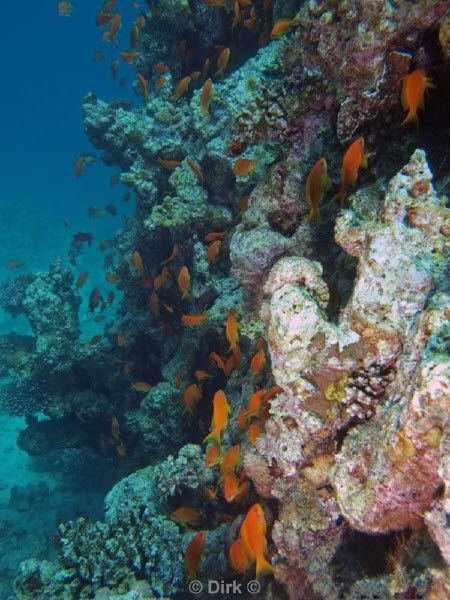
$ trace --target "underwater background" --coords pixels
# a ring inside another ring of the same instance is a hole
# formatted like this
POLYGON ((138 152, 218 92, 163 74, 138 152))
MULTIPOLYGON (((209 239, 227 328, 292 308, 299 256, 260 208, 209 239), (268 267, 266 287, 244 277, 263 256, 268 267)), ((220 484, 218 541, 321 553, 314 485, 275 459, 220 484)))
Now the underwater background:
POLYGON ((450 8, 443 0, 123 0, 51 2, 30 6, 22 16, 10 0, 2 5, 5 25, 0 45, 4 77, 0 209, 0 452, 0 600, 27 599, 263 598, 280 600, 449 599, 450 501, 449 491, 450 327, 449 246, 450 224, 450 8))

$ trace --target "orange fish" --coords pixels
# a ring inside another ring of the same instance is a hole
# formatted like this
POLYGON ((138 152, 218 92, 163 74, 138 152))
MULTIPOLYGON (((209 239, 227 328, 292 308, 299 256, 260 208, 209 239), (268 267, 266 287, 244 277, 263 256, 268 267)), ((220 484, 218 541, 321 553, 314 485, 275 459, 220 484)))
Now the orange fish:
POLYGON ((159 78, 155 81, 155 88, 157 89, 161 87, 166 83, 167 79, 163 76, 159 78))
POLYGON ((202 389, 200 385, 194 383, 189 386, 185 391, 183 399, 184 405, 185 407, 183 411, 183 415, 186 411, 192 418, 197 403, 201 399, 202 395, 202 389))
POLYGON ((209 234, 208 234, 204 237, 205 241, 211 242, 221 238, 229 234, 227 233, 229 232, 214 232, 209 234))
POLYGON ((209 265, 217 256, 222 242, 220 240, 216 240, 209 245, 206 256, 206 259, 209 265))
POLYGON ((176 160, 170 160, 162 159, 158 156, 157 161, 157 162, 167 169, 172 170, 176 169, 176 168, 181 166, 181 162, 176 160))
POLYGON ((141 277, 144 275, 144 268, 142 259, 138 251, 134 251, 133 256, 134 263, 141 277))
POLYGON ((200 519, 200 515, 196 509, 187 506, 183 506, 174 511, 169 515, 169 519, 174 521, 178 523, 184 527, 190 525, 197 523, 200 519))
POLYGON ((200 71, 195 71, 191 73, 191 79, 192 81, 196 81, 202 74, 202 72, 200 71))
POLYGON ((75 411, 75 413, 76 417, 81 421, 79 422, 85 423, 89 422, 88 421, 84 419, 80 412, 79 411, 75 411))
POLYGON ((224 372, 225 374, 226 368, 225 364, 223 360, 217 353, 213 352, 212 351, 209 355, 210 360, 216 363, 217 366, 221 368, 224 372))
POLYGON ((102 8, 103 12, 108 13, 116 6, 117 2, 117 0, 106 0, 104 3, 102 8))
POLYGON ((131 370, 133 363, 133 361, 129 361, 124 364, 123 371, 125 374, 129 374, 131 370))
POLYGON ((239 504, 243 502, 247 495, 250 487, 250 482, 248 481, 244 481, 239 485, 239 489, 237 493, 234 497, 232 501, 236 504, 239 504))
POLYGON ((83 172, 85 164, 84 156, 83 155, 79 155, 76 160, 74 167, 74 172, 76 177, 79 178, 83 172))
POLYGON ((233 171, 237 176, 242 177, 246 177, 253 174, 254 168, 254 162, 250 159, 240 158, 233 164, 233 171))
POLYGON ((146 18, 145 20, 145 15, 141 13, 136 17, 135 22, 136 28, 137 26, 140 31, 145 26, 146 18))
POLYGON ((167 279, 169 273, 168 268, 164 266, 162 269, 161 274, 155 278, 153 283, 155 290, 156 290, 163 286, 167 279))
POLYGON ((102 51, 97 51, 96 53, 95 51, 93 58, 94 62, 100 62, 104 60, 105 58, 105 53, 102 51))
POLYGON ((408 110, 408 114, 402 124, 403 125, 410 121, 414 121, 418 124, 418 117, 417 112, 418 108, 424 109, 424 95, 427 88, 435 87, 422 69, 417 69, 402 79, 402 89, 401 98, 402 106, 405 111, 408 110))
POLYGON ((139 29, 137 25, 133 25, 132 29, 131 27, 129 38, 130 42, 130 47, 133 51, 134 50, 139 46, 140 42, 140 34, 139 29))
POLYGON ((234 473, 230 473, 232 474, 227 475, 225 479, 224 491, 224 495, 227 502, 232 502, 240 492, 239 481, 237 477, 234 473))
POLYGON ((208 113, 208 106, 210 98, 211 88, 212 84, 212 80, 210 78, 206 80, 201 93, 200 98, 200 103, 202 107, 202 111, 204 115, 208 113))
POLYGON ((127 341, 123 335, 123 334, 119 332, 117 335, 117 343, 119 347, 120 347, 126 344, 127 342, 127 341))
POLYGON ((268 390, 264 396, 263 401, 264 404, 267 403, 274 397, 285 390, 279 386, 277 385, 272 387, 268 390))
POLYGON ((242 524, 240 531, 240 538, 250 563, 256 562, 256 578, 258 581, 261 575, 270 573, 274 574, 275 570, 265 558, 267 552, 266 525, 264 514, 260 505, 255 503, 249 510, 242 524))
POLYGON ((265 395, 266 391, 265 389, 261 389, 254 393, 250 398, 247 405, 247 417, 249 418, 253 416, 257 416, 257 414, 261 406, 262 401, 265 395))
POLYGON ((257 375, 262 371, 264 363, 266 362, 264 352, 261 348, 253 357, 251 361, 251 363, 252 377, 257 375))
POLYGON ((211 375, 206 372, 202 370, 196 370, 194 374, 196 378, 197 379, 201 381, 202 380, 212 377, 212 375, 211 375))
POLYGON ((187 315, 183 314, 181 318, 182 322, 189 327, 198 326, 202 325, 204 321, 208 319, 210 316, 210 314, 204 311, 202 314, 196 315, 187 315))
POLYGON ((180 369, 176 375, 175 378, 174 383, 177 388, 179 388, 180 387, 181 379, 183 371, 183 369, 180 369))
POLYGON ((249 429, 249 442, 252 446, 255 442, 256 438, 264 432, 264 428, 262 424, 258 422, 254 421, 256 422, 251 423, 249 429))
POLYGON ((94 335, 89 342, 90 347, 91 346, 97 343, 101 340, 102 336, 101 334, 96 334, 98 335, 94 335))
POLYGON ((102 39, 106 41, 111 41, 116 35, 118 31, 121 26, 121 17, 120 13, 112 13, 110 20, 110 26, 109 30, 102 34, 102 39))
POLYGON ((190 293, 191 286, 190 279, 190 275, 188 270, 186 266, 182 266, 180 270, 178 276, 178 285, 179 289, 182 294, 182 299, 191 297, 189 291, 190 293))
POLYGON ((88 274, 87 272, 82 272, 78 277, 75 284, 75 290, 79 290, 84 284, 86 281, 88 274))
POLYGON ((131 64, 139 57, 141 53, 139 51, 133 50, 131 51, 121 51, 119 54, 123 61, 127 64, 131 64))
POLYGON ((173 308, 169 305, 162 301, 161 302, 161 303, 167 312, 172 313, 173 313, 173 308))
POLYGON ((137 76, 139 81, 139 82, 145 98, 147 99, 145 100, 149 100, 148 89, 146 80, 139 72, 137 76))
POLYGON ((214 443, 209 446, 205 459, 205 467, 207 468, 211 468, 219 463, 220 457, 220 448, 214 443))
POLYGON ((111 68, 111 74, 113 78, 115 78, 118 72, 119 66, 119 61, 116 59, 111 62, 110 70, 111 68))
POLYGON ((239 205, 239 211, 233 220, 237 220, 245 211, 248 207, 249 195, 245 195, 240 198, 239 205))
POLYGON ((114 283, 120 280, 120 276, 116 273, 105 272, 105 278, 108 283, 114 283))
POLYGON ((67 1, 62 0, 58 2, 58 12, 59 16, 64 17, 70 17, 72 13, 73 7, 72 3, 67 1))
POLYGON ((236 318, 236 308, 230 308, 229 313, 226 324, 226 336, 230 344, 229 351, 233 351, 236 349, 236 345, 239 340, 239 330, 241 327, 236 318))
POLYGON ((126 84, 126 79, 125 77, 121 77, 119 81, 119 86, 122 87, 126 84))
POLYGON ((120 443, 116 446, 116 450, 119 456, 124 456, 126 453, 126 449, 124 444, 121 440, 120 443))
POLYGON ((213 416, 211 424, 211 432, 202 442, 213 441, 220 447, 220 440, 221 432, 227 428, 228 420, 228 415, 231 410, 225 394, 223 390, 219 390, 214 394, 213 407, 213 416))
POLYGON ((208 73, 210 66, 210 60, 208 57, 205 61, 203 69, 203 76, 206 80, 206 77, 208 73))
POLYGON ((187 547, 185 554, 185 566, 188 573, 188 581, 192 581, 196 579, 198 570, 200 567, 201 559, 204 551, 205 545, 206 534, 204 530, 201 530, 194 535, 187 547))
POLYGON ((175 55, 178 56, 186 52, 187 39, 182 39, 184 40, 181 40, 177 48, 175 55))
POLYGON ((230 448, 226 453, 223 458, 220 469, 221 475, 219 482, 225 481, 226 476, 234 472, 236 468, 240 463, 240 445, 235 445, 230 448))
MULTIPOLYGON (((209 500, 214 501, 216 500, 216 492, 211 488, 205 488, 204 491, 204 497, 209 500)), ((206 464, 206 460, 205 462, 205 466, 207 466, 206 464)))
POLYGON ((312 217, 318 217, 320 220, 320 212, 319 207, 323 199, 325 185, 326 186, 329 181, 327 174, 327 163, 325 158, 321 158, 314 166, 307 177, 306 184, 306 198, 310 209, 310 213, 307 222, 311 221, 312 217))
POLYGON ((242 431, 244 431, 247 427, 248 423, 247 414, 246 410, 243 408, 241 408, 238 413, 237 420, 238 428, 242 431))
POLYGON ((187 162, 190 167, 193 171, 199 178, 201 181, 203 186, 204 181, 204 178, 202 173, 199 167, 189 158, 187 158, 187 162))
POLYGON ((231 566, 233 567, 234 571, 239 573, 245 575, 249 562, 245 549, 242 542, 241 538, 237 538, 230 547, 229 553, 231 566))
POLYGON ((99 289, 97 285, 91 292, 89 296, 88 302, 89 306, 89 312, 93 313, 95 309, 99 306, 100 301, 103 301, 100 290, 99 289))
POLYGON ((364 138, 360 137, 351 144, 344 156, 342 164, 342 179, 341 188, 337 194, 332 199, 330 203, 336 199, 340 200, 342 206, 346 197, 349 187, 355 184, 358 176, 358 171, 360 166, 367 167, 367 159, 364 153, 364 138))
POLYGON ((132 382, 129 388, 135 391, 147 393, 151 388, 152 387, 149 383, 140 381, 142 382, 132 382))
POLYGON ((221 75, 222 79, 224 78, 224 71, 226 68, 229 60, 230 54, 230 49, 228 48, 224 48, 219 55, 217 63, 218 67, 218 70, 215 75, 221 75))
POLYGON ((112 15, 106 13, 102 10, 100 10, 96 15, 96 26, 98 27, 102 27, 106 25, 111 21, 112 15))
POLYGON ((282 19, 277 22, 274 26, 271 31, 270 38, 273 39, 278 39, 283 35, 291 32, 292 28, 296 26, 297 24, 295 20, 287 19, 282 19))
POLYGON ((241 19, 241 15, 240 6, 238 0, 234 0, 234 18, 232 23, 231 30, 233 31, 236 26, 240 21, 241 19))
POLYGON ((70 228, 70 226, 71 226, 69 221, 68 220, 64 220, 64 223, 65 227, 70 228))
POLYGON ((171 98, 172 101, 175 102, 185 93, 188 87, 191 80, 191 76, 187 76, 180 80, 180 81, 175 91, 175 92, 171 98))
POLYGON ((160 265, 161 266, 170 262, 178 255, 179 249, 178 245, 175 243, 173 247, 172 253, 170 257, 167 259, 161 262, 160 265))
POLYGON ((118 441, 120 441, 120 428, 118 420, 115 416, 112 418, 111 427, 111 433, 114 439, 118 441))
POLYGON ((109 247, 112 246, 112 241, 110 240, 104 240, 100 243, 99 248, 102 250, 104 250, 109 247))
POLYGON ((164 64, 160 63, 153 65, 153 70, 154 70, 159 73, 166 73, 168 69, 167 68, 164 64))
POLYGON ((159 305, 159 299, 158 295, 154 292, 153 291, 149 298, 149 306, 152 313, 155 317, 159 317, 160 316, 159 305))

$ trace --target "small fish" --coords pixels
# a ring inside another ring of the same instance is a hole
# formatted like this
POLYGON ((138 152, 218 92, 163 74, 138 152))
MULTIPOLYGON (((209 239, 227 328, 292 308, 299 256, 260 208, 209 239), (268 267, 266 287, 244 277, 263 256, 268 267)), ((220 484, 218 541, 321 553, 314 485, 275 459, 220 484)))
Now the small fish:
MULTIPOLYGON (((108 204, 105 208, 105 210, 113 216, 116 216, 117 214, 117 210, 114 204, 108 204)), ((117 177, 120 178, 120 175, 117 177)))
MULTIPOLYGON (((121 26, 121 17, 120 13, 112 13, 109 23, 110 27, 109 30, 103 33, 102 38, 105 41, 115 41, 117 36, 116 35, 121 26)), ((102 11, 105 12, 107 11, 102 11)))
POLYGON ((134 251, 133 256, 134 263, 138 272, 141 277, 143 277, 145 271, 144 268, 142 259, 138 251, 134 251))
POLYGON ((204 444, 208 441, 212 441, 217 444, 220 449, 221 444, 220 440, 221 432, 227 428, 228 420, 228 415, 231 410, 225 394, 223 390, 219 390, 214 394, 213 405, 213 416, 211 424, 211 432, 203 441, 204 444))
POLYGON ((153 291, 149 298, 149 306, 151 311, 155 318, 160 316, 159 303, 159 299, 158 295, 154 292, 153 291))
POLYGON ((121 87, 125 86, 126 82, 126 78, 125 77, 121 77, 119 81, 119 86, 121 87))
POLYGON ((142 13, 141 13, 136 17, 135 22, 136 28, 137 26, 139 30, 142 30, 145 25, 146 21, 145 15, 142 13))
POLYGON ((211 468, 219 463, 221 454, 219 446, 214 443, 209 446, 209 447, 205 457, 205 468, 211 468))
POLYGON ((216 365, 222 369, 225 373, 226 369, 225 364, 223 360, 217 353, 213 352, 212 351, 209 355, 209 357, 211 361, 216 363, 216 365))
POLYGON ((103 300, 100 291, 98 287, 95 287, 91 292, 89 296, 88 305, 89 303, 89 312, 94 312, 95 308, 97 308, 101 300, 102 302, 103 300))
POLYGON ((249 195, 245 195, 240 198, 239 205, 239 211, 233 220, 237 220, 245 211, 248 207, 249 195))
POLYGON ((179 370, 176 375, 174 381, 175 386, 178 388, 180 387, 183 370, 183 368, 179 370))
POLYGON ((189 327, 198 326, 202 325, 206 319, 207 320, 210 316, 210 314, 204 311, 202 314, 194 315, 186 315, 184 313, 181 317, 182 322, 189 327))
MULTIPOLYGON (((215 501, 217 497, 217 495, 213 488, 205 488, 203 493, 204 497, 208 500, 215 501)), ((206 459, 205 462, 205 466, 208 468, 206 464, 206 459)))
POLYGON ((15 260, 11 260, 13 261, 9 261, 6 265, 6 268, 9 270, 13 270, 21 267, 24 266, 24 263, 20 261, 15 260))
POLYGON ((292 19, 281 19, 275 24, 271 31, 270 36, 271 39, 279 39, 283 35, 290 33, 293 27, 297 26, 296 20, 292 19))
POLYGON ((163 86, 167 81, 167 79, 163 76, 159 78, 155 81, 155 88, 157 89, 163 86))
POLYGON ((89 342, 90 347, 91 346, 96 344, 102 339, 102 335, 100 334, 96 334, 98 335, 94 335, 89 342))
POLYGON ((200 97, 200 103, 202 107, 202 109, 203 115, 208 114, 208 105, 210 100, 210 96, 211 92, 212 82, 211 78, 210 78, 205 81, 200 97))
POLYGON ((231 28, 231 29, 233 33, 234 28, 237 26, 241 19, 241 16, 240 5, 238 1, 239 0, 235 0, 234 3, 234 17, 231 28))
POLYGON ((252 377, 256 376, 262 371, 264 363, 266 362, 264 352, 261 348, 253 357, 251 361, 251 363, 252 377))
POLYGON ((120 347, 126 344, 127 342, 127 341, 123 335, 123 334, 119 332, 117 335, 117 343, 119 347, 120 347))
POLYGON ((173 308, 165 302, 161 301, 161 303, 167 312, 172 313, 173 313, 173 308))
POLYGON ((178 56, 185 53, 186 49, 187 41, 187 39, 182 39, 184 40, 181 40, 177 48, 175 55, 178 56))
POLYGON ((103 12, 108 13, 112 11, 117 4, 117 1, 119 0, 105 0, 105 1, 102 8, 103 12))
POLYGON ((85 419, 83 417, 79 411, 75 411, 75 414, 79 421, 83 423, 87 423, 88 421, 85 419))
POLYGON ((249 510, 241 526, 240 533, 240 538, 247 555, 250 563, 256 562, 256 579, 259 580, 262 575, 270 573, 275 575, 275 570, 265 558, 267 551, 266 528, 266 523, 263 510, 259 504, 255 504, 249 510))
POLYGON ((153 70, 159 73, 165 73, 168 71, 167 67, 163 64, 162 63, 158 63, 158 64, 153 65, 153 70))
POLYGON ((151 388, 152 387, 149 383, 140 381, 141 382, 132 382, 129 388, 135 391, 147 393, 151 388))
POLYGON ((82 232, 76 232, 78 233, 72 235, 73 241, 74 242, 78 242, 82 243, 87 242, 89 246, 90 247, 94 238, 94 234, 90 233, 82 232))
POLYGON ((68 220, 64 220, 64 222, 63 223, 66 228, 70 228, 71 226, 70 222, 68 220))
POLYGON ((242 432, 246 429, 248 425, 247 412, 244 408, 241 408, 238 413, 237 420, 238 427, 242 432))
POLYGON ((189 385, 185 392, 183 398, 184 406, 183 415, 186 411, 192 418, 197 402, 201 399, 202 395, 202 389, 200 385, 194 383, 194 384, 189 385))
POLYGON ((113 437, 116 441, 120 441, 120 426, 118 420, 115 416, 112 417, 111 426, 111 433, 113 437))
POLYGON ((105 53, 102 51, 96 51, 94 54, 93 58, 94 62, 100 62, 104 60, 105 58, 105 53))
POLYGON ((153 285, 155 290, 156 290, 162 287, 165 283, 167 279, 169 273, 168 269, 165 265, 162 269, 161 274, 157 276, 154 280, 153 285))
POLYGON ((233 567, 234 571, 239 573, 245 575, 247 569, 249 564, 249 560, 242 542, 241 538, 237 538, 230 547, 229 553, 231 566, 233 567))
POLYGON ((84 157, 83 155, 79 155, 76 160, 74 167, 74 172, 76 177, 79 178, 82 174, 84 169, 85 163, 84 157))
POLYGON ((106 13, 102 10, 100 10, 96 15, 96 25, 97 27, 101 27, 105 26, 109 24, 112 18, 112 15, 106 13))
POLYGON ((86 281, 88 274, 87 272, 82 272, 78 277, 75 283, 75 289, 76 291, 80 289, 84 284, 86 281))
POLYGON ((157 157, 157 162, 165 168, 171 170, 173 170, 181 166, 181 162, 176 160, 168 160, 157 157))
POLYGON ((58 15, 62 17, 70 17, 72 13, 73 7, 72 3, 67 1, 59 1, 58 4, 58 15))
POLYGON ((105 278, 108 283, 115 283, 120 280, 120 275, 119 275, 116 273, 106 272, 105 274, 105 278))
POLYGON ((116 446, 116 450, 119 456, 124 456, 126 453, 126 449, 124 444, 121 440, 120 443, 116 446))
POLYGON ((118 59, 112 60, 110 68, 112 77, 115 78, 118 72, 119 68, 119 63, 118 59))
POLYGON ((230 308, 229 313, 226 324, 226 336, 230 344, 229 351, 233 351, 236 349, 236 345, 239 340, 239 330, 241 327, 236 318, 236 308, 230 308))
POLYGON ((215 232, 207 234, 205 237, 204 236, 205 241, 211 242, 221 238, 229 234, 227 233, 229 232, 215 232))
POLYGON ((197 379, 201 381, 207 378, 213 377, 213 376, 202 370, 196 370, 194 374, 196 378, 197 379))
POLYGON ((229 60, 230 54, 230 49, 228 48, 224 48, 219 55, 217 63, 218 69, 218 70, 215 75, 221 75, 222 79, 224 78, 224 71, 226 68, 229 60))
POLYGON ((200 169, 190 158, 188 158, 186 159, 188 164, 192 170, 198 177, 202 183, 203 186, 204 181, 204 177, 201 170, 200 169))
POLYGON ((167 259, 161 262, 160 265, 161 266, 170 262, 178 255, 179 249, 178 244, 175 243, 172 250, 171 256, 167 259))
POLYGON ((130 31, 129 37, 130 45, 131 50, 135 50, 139 47, 140 43, 140 33, 139 29, 137 25, 133 25, 130 31))
POLYGON ((198 569, 200 568, 201 559, 204 551, 205 545, 206 534, 204 530, 201 530, 194 535, 187 547, 185 554, 185 565, 188 575, 188 581, 192 581, 196 579, 198 569))
POLYGON ((200 71, 195 71, 191 73, 191 79, 192 81, 196 81, 202 74, 202 72, 200 71))
POLYGON ((120 174, 115 174, 117 175, 113 175, 110 179, 110 185, 113 186, 117 185, 119 183, 120 179, 120 174))
POLYGON ((418 124, 418 117, 417 112, 418 108, 424 110, 424 95, 427 88, 435 88, 430 79, 426 77, 425 73, 420 67, 402 79, 402 85, 401 100, 403 109, 409 111, 402 125, 414 120, 418 124))
POLYGON ((241 491, 238 479, 234 472, 226 476, 224 484, 224 492, 225 500, 230 503, 236 498, 241 491))
POLYGON ((222 461, 220 469, 221 477, 219 483, 225 480, 225 479, 229 474, 234 473, 236 468, 240 465, 240 445, 235 445, 230 448, 225 454, 222 461))
POLYGON ((208 57, 205 61, 203 69, 203 73, 202 73, 204 78, 206 79, 207 75, 209 71, 210 65, 210 60, 208 57))
POLYGON ((222 243, 220 240, 216 240, 209 245, 206 256, 206 259, 208 263, 209 264, 216 258, 220 249, 220 247, 222 243))
POLYGON ((124 364, 123 371, 125 374, 129 374, 131 370, 133 363, 133 361, 129 361, 124 364))
POLYGON ((169 515, 169 519, 178 523, 183 526, 191 525, 195 524, 199 521, 201 516, 199 512, 195 509, 187 506, 182 506, 175 510, 169 515))
POLYGON ((341 187, 338 193, 331 199, 330 203, 336 199, 340 200, 342 206, 346 197, 349 187, 355 184, 358 176, 358 171, 360 166, 367 167, 367 159, 364 153, 364 138, 360 137, 351 144, 344 156, 342 164, 342 180, 341 187))
POLYGON ((182 294, 182 300, 186 298, 190 298, 190 290, 191 286, 190 279, 190 275, 188 270, 186 266, 182 266, 180 270, 178 276, 178 285, 179 289, 182 294))
POLYGON ((188 87, 191 80, 191 76, 187 76, 180 80, 176 89, 175 92, 171 98, 172 101, 175 102, 185 93, 188 87))
POLYGON ((100 243, 99 248, 102 250, 104 250, 109 247, 112 246, 112 241, 108 239, 106 240, 104 240, 100 243))
POLYGON ((131 194, 129 191, 127 192, 123 195, 122 200, 124 202, 128 202, 130 198, 131 194))
POLYGON ((148 101, 149 99, 147 83, 147 81, 139 72, 137 76, 141 87, 142 91, 146 100, 148 101))
POLYGON ((306 190, 305 188, 307 202, 310 209, 310 213, 306 222, 311 221, 313 217, 318 217, 320 221, 320 212, 319 207, 323 199, 324 192, 324 188, 328 186, 330 182, 329 178, 327 175, 327 162, 325 158, 320 158, 309 173, 306 182, 306 190))
POLYGON ((250 159, 240 158, 233 164, 233 171, 237 176, 242 177, 246 177, 253 174, 254 168, 254 162, 250 159))
POLYGON ((256 438, 264 432, 264 428, 262 424, 259 422, 255 421, 250 424, 249 431, 249 441, 250 445, 254 445, 256 438))
POLYGON ((119 54, 122 60, 127 64, 131 64, 137 60, 140 56, 141 55, 140 51, 134 50, 130 50, 132 51, 121 51, 119 54))

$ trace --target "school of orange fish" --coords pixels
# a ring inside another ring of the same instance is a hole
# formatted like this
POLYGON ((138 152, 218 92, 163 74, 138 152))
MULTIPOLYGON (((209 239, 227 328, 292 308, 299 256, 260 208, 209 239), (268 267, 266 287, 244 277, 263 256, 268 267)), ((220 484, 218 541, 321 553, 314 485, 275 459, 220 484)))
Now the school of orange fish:
MULTIPOLYGON (((206 444, 205 467, 220 469, 220 475, 215 488, 204 489, 204 495, 210 502, 217 502, 217 494, 222 494, 226 502, 239 507, 247 499, 250 484, 240 461, 240 446, 236 444, 223 453, 220 435, 226 430, 231 409, 223 389, 218 389, 213 396, 213 414, 209 433, 202 442, 206 444)), ((246 513, 238 536, 229 549, 230 562, 235 572, 245 574, 249 566, 256 565, 256 578, 276 571, 267 560, 266 520, 260 504, 254 504, 246 513)), ((175 242, 171 255, 161 263, 161 272, 152 278, 146 269, 138 250, 133 253, 133 261, 143 288, 150 291, 148 300, 149 308, 155 319, 161 319, 161 306, 167 314, 174 314, 165 292, 176 279, 182 302, 191 298, 191 277, 186 265, 171 271, 180 248, 175 242)), ((264 0, 264 14, 259 16, 250 0, 231 0, 233 7, 232 31, 240 24, 259 33, 260 45, 279 38, 297 26, 295 19, 283 19, 272 25, 268 16, 274 0, 264 0)), ((242 433, 248 430, 250 445, 264 432, 264 425, 269 416, 270 400, 284 390, 274 385, 255 390, 248 401, 246 409, 241 409, 237 417, 238 427, 242 433)), ((203 115, 208 115, 213 80, 207 77, 213 61, 218 62, 215 77, 223 78, 230 56, 230 49, 217 44, 215 56, 206 58, 202 72, 195 71, 180 80, 171 98, 174 103, 187 91, 191 83, 201 77, 205 80, 200 96, 203 115)), ((408 113, 403 123, 418 122, 417 111, 423 107, 425 89, 433 86, 422 69, 417 69, 402 79, 401 105, 408 113)), ((211 365, 228 377, 240 365, 239 326, 235 309, 231 308, 225 323, 225 335, 230 345, 227 357, 212 351, 209 355, 211 365)), ((343 157, 340 189, 329 201, 339 200, 342 206, 350 188, 355 185, 360 167, 367 167, 363 138, 359 137, 350 146, 343 157)), ((310 212, 307 222, 316 217, 320 219, 320 208, 325 190, 331 183, 327 173, 327 161, 322 156, 312 168, 306 180, 305 193, 310 212)), ((115 9, 118 0, 106 0, 96 16, 96 26, 106 28, 101 38, 117 47, 121 16, 115 9)), ((185 565, 189 580, 195 579, 205 546, 206 530, 200 530, 192 538, 185 552, 185 565)), ((197 369, 194 373, 195 381, 186 387, 183 394, 184 412, 192 420, 202 393, 202 381, 216 375, 197 369)), ((131 65, 140 55, 140 33, 146 22, 145 13, 139 12, 129 33, 130 50, 119 51, 120 59, 131 65)), ((202 516, 192 507, 182 506, 171 513, 170 518, 184 527, 197 526, 202 516)), ((204 238, 208 245, 205 256, 210 266, 221 250, 222 240, 230 231, 208 233, 204 238)), ((101 320, 103 311, 114 302, 114 292, 109 292, 106 302, 96 286, 89 296, 89 311, 100 309, 94 320, 101 320)), ((253 381, 260 381, 264 376, 265 357, 262 342, 258 342, 250 365, 253 381)), ((200 327, 210 316, 206 309, 200 314, 181 313, 181 321, 188 327, 200 327)), ((241 177, 252 176, 254 168, 253 160, 238 158, 233 165, 235 175, 241 177)), ((120 435, 120 427, 117 417, 112 417, 111 432, 119 455, 124 456, 126 449, 120 435)), ((75 253, 82 243, 92 244, 93 234, 79 232, 73 236, 71 262, 75 264, 75 253)), ((163 63, 153 65, 155 90, 166 84, 167 67, 163 63)), ((84 168, 96 159, 92 154, 78 155, 74 168, 75 176, 80 177, 84 168)), ((181 40, 175 54, 184 58, 185 65, 189 65, 190 55, 186 40, 181 40)), ((164 169, 173 170, 181 166, 181 161, 160 158, 156 160, 164 169)), ((130 389, 147 394, 151 386, 146 381, 130 382, 130 389)), ((115 207, 108 205, 103 211, 90 206, 88 216, 97 217, 108 212, 115 214, 115 207)), ((73 8, 71 2, 58 2, 60 16, 70 16, 73 8)), ((141 74, 137 74, 144 99, 149 100, 148 82, 141 74)), ((203 173, 193 160, 187 157, 187 163, 203 185, 203 173)), ((204 0, 205 4, 216 9, 225 8, 227 0, 204 0)), ((106 282, 113 284, 121 279, 116 272, 106 271, 106 282)), ((88 274, 83 271, 74 284, 77 291, 85 284, 88 274)), ((240 209, 234 221, 247 209, 248 195, 240 200, 240 209)), ((166 321, 159 320, 163 330, 170 335, 175 334, 166 321)), ((111 73, 114 78, 120 69, 117 58, 111 65, 111 73)), ((120 348, 128 342, 120 332, 117 336, 117 344, 120 348)), ((180 387, 183 374, 182 368, 175 377, 175 386, 180 387)), ((159 9, 146 0, 146 4, 153 15, 158 15, 159 9)), ((94 54, 94 61, 102 61, 106 56, 100 50, 94 54)), ((130 374, 133 364, 130 360, 123 367, 124 374, 130 374)), ((102 251, 113 244, 109 239, 99 244, 102 251)), ((105 269, 113 267, 111 253, 105 261, 105 269)), ((103 336, 97 335, 90 340, 89 345, 97 344, 103 336)), ((23 265, 17 261, 12 261, 6 266, 11 269, 23 265)), ((230 515, 222 515, 222 521, 231 520, 230 515)), ((111 185, 118 182, 119 176, 113 176, 111 185)), ((139 10, 139 4, 133 0, 133 6, 139 10)), ((123 199, 128 202, 129 191, 123 199)), ((85 423, 82 415, 76 416, 85 423)))

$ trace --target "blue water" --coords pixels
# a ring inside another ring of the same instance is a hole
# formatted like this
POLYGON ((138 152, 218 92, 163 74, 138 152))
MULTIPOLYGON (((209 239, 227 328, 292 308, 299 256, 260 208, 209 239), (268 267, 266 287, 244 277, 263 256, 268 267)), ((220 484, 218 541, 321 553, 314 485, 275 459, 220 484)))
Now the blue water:
MULTIPOLYGON (((134 207, 133 194, 128 204, 121 202, 126 189, 122 184, 111 188, 110 179, 119 170, 106 167, 84 134, 82 112, 83 97, 92 90, 106 102, 123 96, 135 100, 132 89, 133 71, 122 62, 115 80, 110 75, 110 64, 118 55, 118 49, 101 40, 102 30, 95 26, 95 15, 102 3, 89 0, 75 0, 71 18, 63 18, 58 15, 57 2, 19 3, 12 0, 3 0, 2 5, 2 32, 0 38, 0 58, 2 66, 1 122, 0 253, 0 280, 27 272, 45 271, 53 257, 60 256, 68 266, 67 255, 72 234, 81 231, 93 232, 95 238, 91 248, 84 249, 73 272, 75 277, 84 270, 90 272, 85 294, 97 283, 105 297, 110 288, 104 279, 103 255, 98 246, 102 240, 113 237, 115 232, 123 223, 123 215, 131 214, 134 207), (86 168, 79 180, 74 177, 73 166, 79 153, 95 153, 98 161, 86 168), (96 220, 87 218, 87 206, 101 208, 110 203, 117 205, 118 214, 115 218, 108 214, 96 220), (20 270, 8 271, 5 266, 11 259, 26 263, 20 270), (104 62, 94 63, 93 54, 102 49, 106 55, 104 62), (127 76, 127 85, 119 87, 120 76, 127 76), (63 225, 65 219, 71 223, 70 230, 63 225)), ((30 458, 16 447, 16 435, 25 420, 1 415, 0 420, 0 452, 8 457, 8 463, 0 467, 0 520, 3 524, 0 533, 0 546, 8 540, 10 552, 0 557, 0 598, 7 598, 18 563, 28 557, 52 558, 55 552, 51 540, 56 516, 67 520, 85 513, 96 519, 100 517, 104 490, 79 491, 66 484, 61 468, 61 455, 38 460, 30 458)), ((0 310, 0 335, 10 332, 31 333, 24 315, 14 319, 0 310)), ((122 1, 120 8, 124 25, 121 31, 121 49, 128 48, 128 30, 137 13, 130 3, 122 1)), ((102 331, 103 325, 85 317, 80 319, 84 339, 102 331)))

